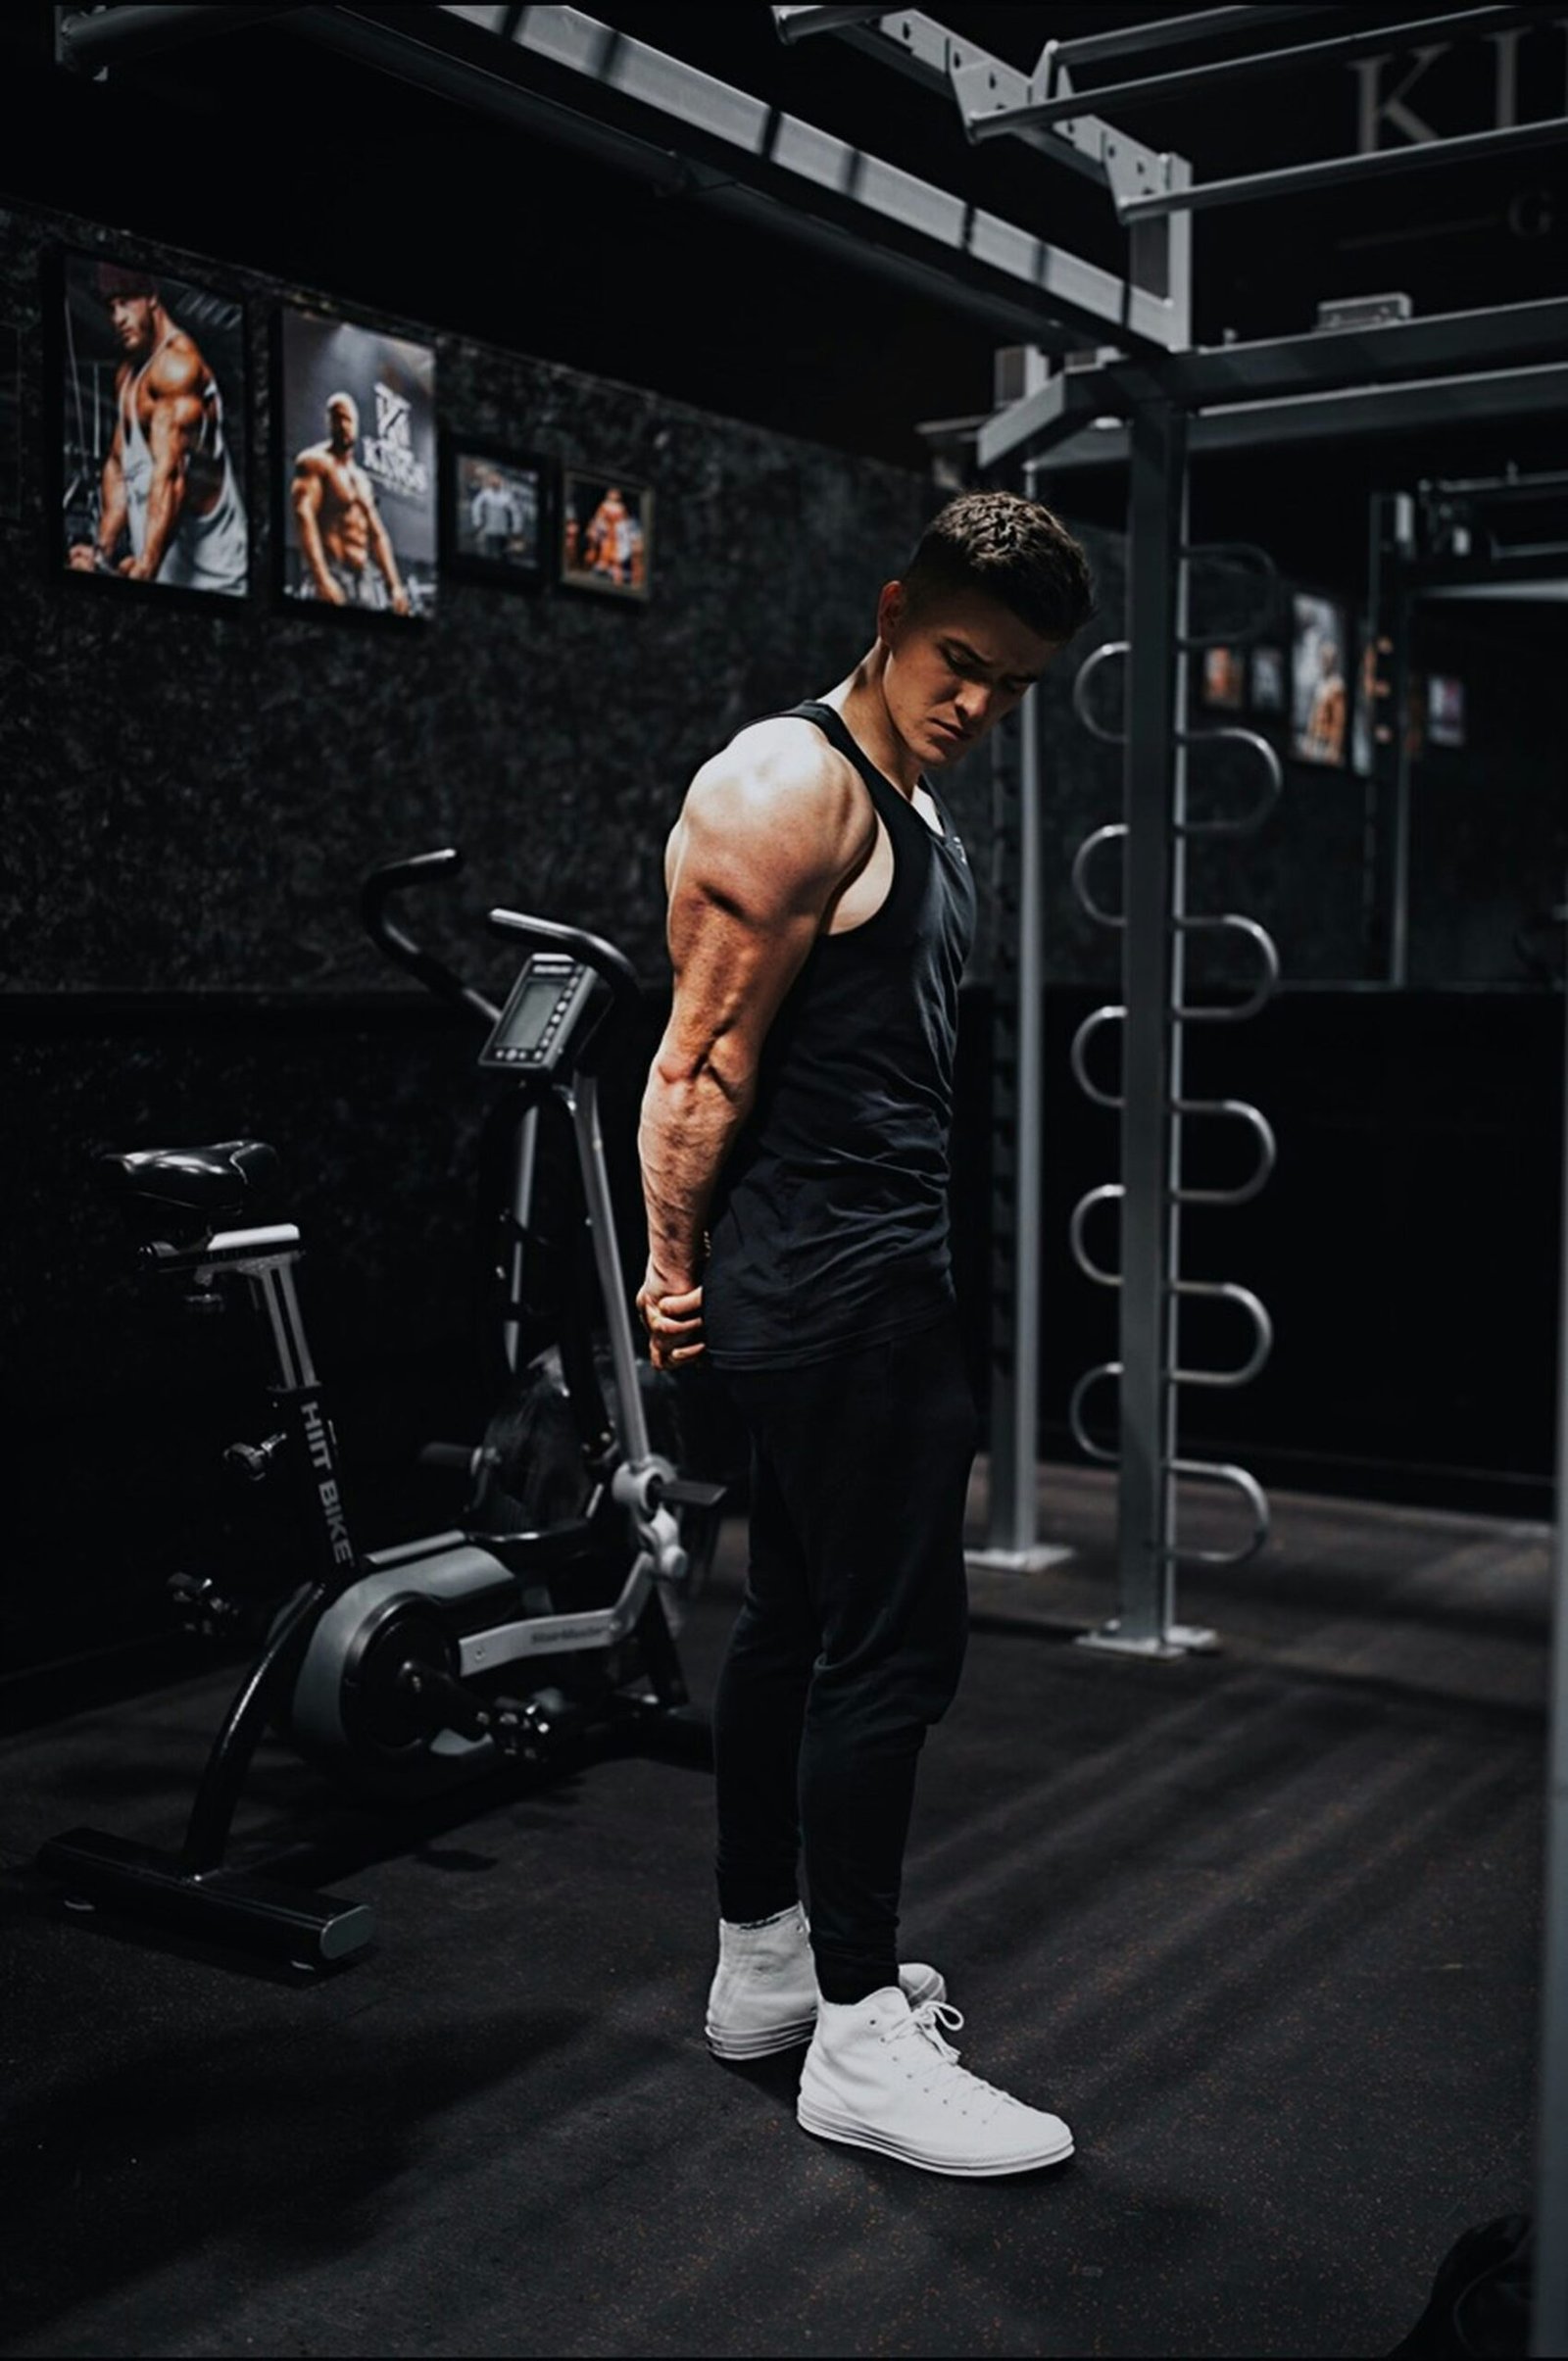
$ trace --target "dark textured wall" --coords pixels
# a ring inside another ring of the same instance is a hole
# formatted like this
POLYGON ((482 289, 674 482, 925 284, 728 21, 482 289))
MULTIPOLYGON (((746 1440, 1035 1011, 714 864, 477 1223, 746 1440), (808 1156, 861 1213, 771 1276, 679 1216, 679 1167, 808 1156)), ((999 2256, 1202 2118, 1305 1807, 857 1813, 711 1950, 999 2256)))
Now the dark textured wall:
POLYGON ((472 882, 455 898, 465 919, 489 899, 516 898, 612 932, 651 970, 661 959, 660 851, 692 768, 745 719, 838 678, 870 638, 876 589, 935 504, 918 476, 701 414, 636 390, 444 335, 438 339, 439 412, 447 428, 645 477, 658 499, 655 595, 649 609, 556 591, 533 597, 448 579, 431 625, 353 625, 273 601, 268 483, 275 437, 266 367, 270 305, 278 294, 333 309, 323 297, 180 257, 152 257, 247 295, 255 397, 252 517, 257 594, 234 613, 61 577, 47 540, 43 464, 56 415, 42 366, 41 262, 53 242, 98 243, 91 227, 16 213, 0 218, 0 279, 24 330, 24 544, 6 569, 0 756, 11 784, 3 922, 10 989, 376 989, 389 981, 353 922, 355 880, 373 861, 456 840, 471 855, 472 882))

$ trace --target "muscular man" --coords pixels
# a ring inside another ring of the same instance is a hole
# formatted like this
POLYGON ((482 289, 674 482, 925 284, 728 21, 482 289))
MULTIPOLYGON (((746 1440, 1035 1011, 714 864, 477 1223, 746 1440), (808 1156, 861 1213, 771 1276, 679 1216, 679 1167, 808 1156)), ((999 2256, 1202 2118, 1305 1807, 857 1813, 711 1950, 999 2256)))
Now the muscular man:
POLYGON ((359 410, 351 395, 338 391, 326 403, 327 440, 300 451, 295 461, 291 498, 308 582, 308 593, 331 605, 409 615, 412 607, 369 477, 354 457, 359 434, 359 410))
POLYGON ((126 578, 235 596, 245 594, 248 552, 247 520, 223 433, 221 396, 216 379, 192 336, 177 324, 163 304, 156 281, 143 272, 105 263, 96 266, 96 284, 123 358, 116 372, 117 421, 102 470, 100 512, 94 542, 72 545, 67 562, 75 570, 115 572, 126 578))
POLYGON ((708 2040, 720 2057, 751 2058, 809 2040, 798 2115, 811 2132, 945 2173, 995 2174, 1059 2161, 1073 2145, 1061 2120, 1006 2096, 963 2070, 942 2032, 961 2024, 934 1968, 898 1964, 899 1894, 919 1749, 955 1695, 967 1638, 962 1528, 977 1427, 955 1308, 948 1233, 949 1144, 959 978, 972 932, 974 889, 962 847, 931 781, 1009 713, 1093 610, 1085 556, 1048 510, 1011 493, 960 495, 929 525, 905 575, 881 590, 874 646, 826 696, 748 726, 696 773, 666 852, 673 1010, 647 1083, 640 1136, 651 1255, 638 1300, 658 1367, 680 1367, 706 1351, 744 1416, 752 1442, 750 1573, 714 1703, 720 1960, 709 1998, 708 2040), (803 1849, 812 1911, 808 1929, 798 1899, 797 1855, 803 1849))
POLYGON ((631 582, 632 519, 619 487, 609 486, 590 518, 583 539, 583 564, 590 569, 604 573, 618 586, 631 582))

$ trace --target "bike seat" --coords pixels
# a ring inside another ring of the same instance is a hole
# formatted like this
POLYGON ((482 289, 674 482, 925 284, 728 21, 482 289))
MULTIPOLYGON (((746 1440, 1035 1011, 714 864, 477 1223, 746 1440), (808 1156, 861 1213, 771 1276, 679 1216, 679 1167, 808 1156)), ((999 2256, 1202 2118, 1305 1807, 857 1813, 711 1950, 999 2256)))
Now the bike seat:
POLYGON ((94 1165, 103 1184, 115 1197, 136 1199, 149 1205, 204 1215, 212 1221, 244 1209, 257 1192, 278 1179, 278 1158, 270 1145, 257 1141, 238 1140, 203 1147, 102 1154, 94 1165))

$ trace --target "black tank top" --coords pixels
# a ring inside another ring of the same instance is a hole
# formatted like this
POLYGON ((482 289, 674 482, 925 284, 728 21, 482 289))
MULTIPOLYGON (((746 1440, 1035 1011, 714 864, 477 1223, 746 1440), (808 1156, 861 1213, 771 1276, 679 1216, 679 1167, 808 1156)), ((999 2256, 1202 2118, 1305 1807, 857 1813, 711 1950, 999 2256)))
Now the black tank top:
POLYGON ((842 934, 820 934, 764 1039, 755 1106, 721 1171, 710 1213, 704 1308, 710 1355, 716 1368, 798 1366, 911 1333, 944 1317, 954 1302, 949 1242, 950 1139, 959 980, 973 935, 976 891, 961 844, 940 803, 941 839, 862 752, 835 709, 809 701, 788 711, 815 724, 860 775, 891 841, 894 874, 885 903, 867 921, 842 934))

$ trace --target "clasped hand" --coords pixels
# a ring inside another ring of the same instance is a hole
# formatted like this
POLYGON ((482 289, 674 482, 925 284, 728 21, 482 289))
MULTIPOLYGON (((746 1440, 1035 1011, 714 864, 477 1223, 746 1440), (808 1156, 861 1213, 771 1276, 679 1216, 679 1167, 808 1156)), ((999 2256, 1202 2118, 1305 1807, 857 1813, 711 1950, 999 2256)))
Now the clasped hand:
POLYGON ((635 1303, 650 1339, 650 1355, 653 1366, 661 1370, 677 1368, 699 1358, 707 1350, 703 1332, 703 1288, 700 1284, 684 1291, 672 1291, 666 1278, 650 1266, 635 1303))

